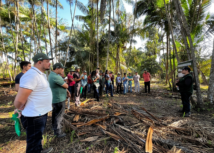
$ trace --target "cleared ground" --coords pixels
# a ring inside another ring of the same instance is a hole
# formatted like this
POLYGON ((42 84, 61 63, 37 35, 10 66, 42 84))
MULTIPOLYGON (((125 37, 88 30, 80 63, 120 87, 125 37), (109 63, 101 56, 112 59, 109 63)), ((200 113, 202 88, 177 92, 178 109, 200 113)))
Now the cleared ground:
MULTIPOLYGON (((86 103, 79 108, 77 110, 71 102, 71 109, 66 111, 66 115, 64 117, 64 130, 67 134, 66 138, 58 139, 55 138, 51 127, 51 112, 49 115, 47 126, 44 135, 43 145, 46 147, 52 146, 55 153, 86 152, 90 153, 101 152, 109 153, 118 152, 145 152, 145 142, 147 141, 148 131, 150 127, 153 129, 152 140, 153 147, 153 152, 175 152, 180 149, 184 152, 204 152, 213 153, 214 131, 214 113, 212 107, 207 104, 204 110, 192 110, 192 116, 189 118, 184 118, 178 111, 182 107, 180 98, 178 93, 174 93, 167 91, 163 85, 156 82, 152 82, 152 87, 151 94, 144 94, 142 89, 141 94, 129 93, 127 95, 119 94, 114 94, 113 98, 102 97, 100 102, 96 102, 92 97, 92 94, 88 95, 88 100, 82 99, 86 103)), ((14 109, 13 102, 16 92, 9 88, 0 87, 0 152, 9 153, 20 153, 25 152, 26 146, 26 133, 23 128, 20 139, 15 133, 13 121, 10 118, 14 109)), ((141 87, 143 85, 141 81, 141 87)))

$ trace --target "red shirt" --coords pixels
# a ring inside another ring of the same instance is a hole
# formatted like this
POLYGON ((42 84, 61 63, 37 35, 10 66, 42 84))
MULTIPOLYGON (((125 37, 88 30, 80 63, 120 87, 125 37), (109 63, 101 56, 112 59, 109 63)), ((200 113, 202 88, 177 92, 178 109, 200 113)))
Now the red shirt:
POLYGON ((149 82, 150 80, 150 73, 148 71, 147 73, 143 73, 144 82, 149 82))
POLYGON ((68 74, 67 76, 68 78, 68 85, 70 86, 74 86, 75 82, 76 81, 72 81, 69 79, 73 79, 73 75, 68 74))
POLYGON ((92 84, 93 83, 91 77, 91 75, 89 75, 87 79, 88 84, 92 84))

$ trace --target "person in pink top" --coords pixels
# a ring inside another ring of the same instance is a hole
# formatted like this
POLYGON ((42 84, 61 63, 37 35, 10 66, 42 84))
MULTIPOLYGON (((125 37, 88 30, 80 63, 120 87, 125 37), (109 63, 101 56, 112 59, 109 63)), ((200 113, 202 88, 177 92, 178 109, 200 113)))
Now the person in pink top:
POLYGON ((145 93, 147 93, 147 86, 148 88, 148 93, 150 93, 150 82, 151 76, 149 72, 148 73, 146 69, 144 69, 143 77, 144 81, 145 89, 145 93))
POLYGON ((68 81, 69 89, 71 96, 71 100, 74 100, 74 88, 75 82, 73 78, 74 70, 70 70, 70 74, 69 72, 67 76, 68 81))

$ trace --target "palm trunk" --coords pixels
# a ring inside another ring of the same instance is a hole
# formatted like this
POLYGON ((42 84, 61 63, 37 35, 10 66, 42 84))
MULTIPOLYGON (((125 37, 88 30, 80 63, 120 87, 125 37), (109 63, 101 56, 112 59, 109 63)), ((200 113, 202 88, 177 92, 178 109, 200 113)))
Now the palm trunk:
POLYGON ((213 45, 212 58, 211 67, 209 81, 209 85, 207 97, 210 101, 213 105, 213 103, 214 91, 213 93, 214 89, 214 39, 213 41, 213 45))
POLYGON ((70 5, 70 10, 71 18, 72 22, 71 29, 68 42, 67 46, 67 50, 66 55, 64 66, 66 65, 68 55, 70 42, 71 37, 72 33, 73 26, 74 20, 76 9, 77 4, 77 0, 76 0, 74 12, 73 17, 72 19, 72 15, 71 2, 70 5))
POLYGON ((18 5, 19 1, 19 0, 16 1, 17 13, 18 13, 16 17, 16 14, 15 16, 16 30, 16 39, 15 43, 16 41, 15 48, 15 64, 14 71, 15 69, 14 74, 14 78, 15 80, 16 72, 17 61, 18 53, 18 43, 19 29, 19 18, 17 17, 19 15, 18 11, 19 13, 19 3, 18 5))
POLYGON ((98 9, 98 4, 99 0, 97 0, 97 67, 99 67, 99 46, 98 33, 99 35, 98 22, 99 18, 98 13, 99 12, 98 9))
POLYGON ((116 60, 116 69, 114 70, 116 70, 115 74, 116 74, 120 71, 118 71, 119 63, 119 43, 117 46, 116 60))
POLYGON ((110 22, 111 18, 111 0, 109 2, 110 7, 109 8, 109 25, 108 38, 108 48, 107 53, 106 66, 106 71, 108 67, 109 54, 109 50, 110 40, 110 26, 111 20, 110 22))
POLYGON ((57 12, 58 14, 57 9, 57 0, 56 1, 56 5, 55 3, 56 7, 56 27, 55 40, 55 51, 56 63, 57 61, 57 52, 58 44, 57 40, 58 30, 57 26, 58 22, 57 24, 58 20, 57 19, 57 12))
POLYGON ((170 27, 171 36, 172 36, 173 45, 175 50, 176 56, 178 63, 180 63, 180 60, 178 55, 176 46, 173 33, 172 25, 170 20, 170 16, 168 12, 167 6, 166 5, 165 0, 164 1, 164 2, 166 13, 167 18, 169 27, 170 27))
POLYGON ((35 53, 33 54, 38 53, 37 42, 35 36, 35 28, 36 30, 35 23, 35 13, 34 6, 34 2, 33 0, 32 7, 33 15, 32 24, 33 28, 32 26, 33 32, 34 45, 34 49, 35 53))
MULTIPOLYGON (((133 33, 131 36, 130 47, 130 49, 128 59, 127 69, 126 73, 128 73, 128 70, 130 61, 130 57, 131 53, 132 45, 133 33)), ((135 18, 136 20, 135 16, 136 17, 134 14, 133 26, 133 31, 135 27, 135 18)), ((134 13, 135 15, 136 11, 136 7, 135 5, 134 13)), ((136 4, 136 0, 135 0, 135 4, 136 4)))
POLYGON ((202 108, 203 106, 203 101, 201 93, 200 84, 198 73, 196 61, 194 49, 192 40, 189 29, 185 16, 183 11, 179 0, 174 0, 175 6, 176 6, 176 10, 178 15, 178 18, 183 18, 179 20, 180 24, 183 28, 185 30, 184 32, 186 36, 189 40, 190 46, 191 55, 193 63, 193 67, 195 78, 195 82, 197 90, 197 103, 198 107, 202 108))
MULTIPOLYGON (((49 37, 50 45, 51 57, 53 58, 52 44, 51 39, 51 35, 50 26, 49 13, 49 3, 47 0, 47 11, 48 21, 48 25, 49 37)), ((54 60, 52 60, 52 66, 54 64, 54 60)))
POLYGON ((45 39, 45 47, 46 53, 48 56, 47 42, 46 37, 44 24, 44 20, 45 20, 43 11, 44 7, 43 4, 44 0, 41 0, 41 22, 43 30, 43 36, 45 39))
POLYGON ((169 43, 169 35, 167 32, 166 36, 167 34, 167 38, 166 49, 166 83, 167 85, 168 77, 168 57, 169 43))

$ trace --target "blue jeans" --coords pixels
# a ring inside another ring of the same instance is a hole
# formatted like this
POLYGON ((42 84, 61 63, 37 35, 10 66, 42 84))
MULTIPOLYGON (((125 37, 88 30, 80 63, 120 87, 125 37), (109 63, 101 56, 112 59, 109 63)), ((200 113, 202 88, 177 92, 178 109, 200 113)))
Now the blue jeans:
POLYGON ((124 94, 126 94, 128 90, 128 86, 127 82, 125 83, 123 83, 124 89, 124 94))
POLYGON ((111 84, 110 83, 106 83, 106 93, 108 96, 108 91, 110 91, 112 98, 113 96, 113 88, 111 84))
POLYGON ((42 142, 41 144, 42 139, 42 135, 46 125, 47 118, 47 114, 44 115, 36 117, 24 117, 22 114, 21 121, 23 126, 26 131, 27 135, 27 144, 26 153, 39 153, 43 150, 42 147, 42 142))
MULTIPOLYGON (((128 83, 128 89, 130 86, 130 92, 132 92, 132 83, 128 83)), ((127 91, 128 91, 128 90, 127 89, 127 91)))

